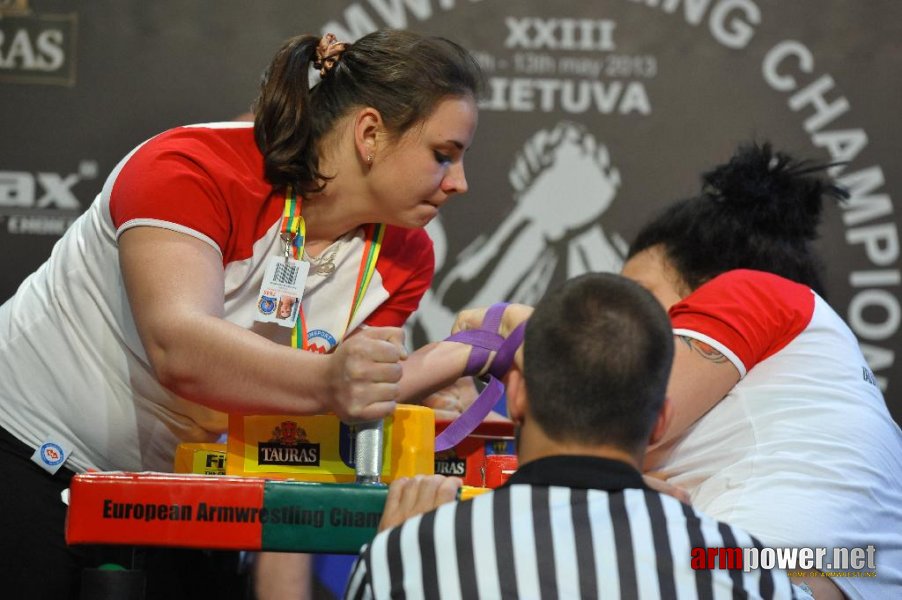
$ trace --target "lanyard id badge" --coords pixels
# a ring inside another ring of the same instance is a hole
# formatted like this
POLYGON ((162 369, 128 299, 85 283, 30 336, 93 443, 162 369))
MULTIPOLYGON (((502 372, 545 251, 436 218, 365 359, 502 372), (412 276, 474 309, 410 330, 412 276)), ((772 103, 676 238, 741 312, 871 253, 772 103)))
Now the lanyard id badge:
POLYGON ((297 259, 303 252, 305 232, 304 221, 300 214, 300 203, 293 194, 289 193, 286 198, 286 204, 280 230, 280 237, 283 249, 282 256, 273 256, 268 260, 257 302, 257 312, 255 321, 273 323, 294 329, 301 310, 301 303, 306 282, 310 267, 309 263, 297 259))
POLYGON ((290 258, 270 257, 265 272, 263 282, 257 304, 258 309, 256 320, 262 322, 272 322, 284 327, 293 328, 297 321, 306 280, 309 270, 309 263, 290 258))
MULTIPOLYGON (((271 257, 268 261, 258 299, 256 321, 273 322, 292 329, 292 344, 294 348, 307 349, 307 327, 301 303, 310 264, 298 259, 303 255, 306 233, 306 225, 301 213, 301 202, 290 187, 286 192, 285 205, 280 231, 284 255, 271 257)), ((369 224, 366 229, 364 249, 345 330, 349 327, 361 304, 375 272, 385 230, 385 224, 369 224)))

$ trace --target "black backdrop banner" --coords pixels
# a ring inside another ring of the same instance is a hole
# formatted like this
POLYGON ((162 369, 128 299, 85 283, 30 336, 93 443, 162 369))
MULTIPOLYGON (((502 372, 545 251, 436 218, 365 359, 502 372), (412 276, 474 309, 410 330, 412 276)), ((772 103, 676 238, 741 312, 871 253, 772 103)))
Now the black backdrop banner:
POLYGON ((163 0, 0 0, 0 302, 48 256, 55 241, 98 193, 107 173, 134 146, 160 131, 183 124, 229 120, 248 110, 264 67, 284 39, 299 33, 333 32, 346 41, 387 26, 448 36, 473 51, 487 73, 490 86, 481 106, 480 127, 466 167, 471 191, 450 203, 428 229, 436 243, 437 275, 409 329, 415 345, 447 335, 455 310, 505 299, 531 303, 559 281, 589 270, 619 270, 629 240, 647 216, 672 200, 697 192, 699 173, 728 158, 738 142, 766 140, 800 157, 844 162, 833 173, 853 193, 850 203, 827 211, 820 248, 827 262, 829 300, 856 333, 897 421, 902 420, 902 387, 899 218, 894 199, 902 184, 902 123, 897 114, 902 95, 902 5, 896 0, 625 0, 403 0, 313 1, 163 0))

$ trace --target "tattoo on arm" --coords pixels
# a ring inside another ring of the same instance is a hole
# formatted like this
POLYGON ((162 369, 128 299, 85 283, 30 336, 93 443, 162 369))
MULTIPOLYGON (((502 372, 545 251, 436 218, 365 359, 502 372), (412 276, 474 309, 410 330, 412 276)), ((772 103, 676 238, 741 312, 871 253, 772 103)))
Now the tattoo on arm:
POLYGON ((728 362, 728 359, 719 351, 708 344, 687 336, 678 336, 680 340, 682 340, 690 350, 694 351, 707 360, 718 364, 728 362))

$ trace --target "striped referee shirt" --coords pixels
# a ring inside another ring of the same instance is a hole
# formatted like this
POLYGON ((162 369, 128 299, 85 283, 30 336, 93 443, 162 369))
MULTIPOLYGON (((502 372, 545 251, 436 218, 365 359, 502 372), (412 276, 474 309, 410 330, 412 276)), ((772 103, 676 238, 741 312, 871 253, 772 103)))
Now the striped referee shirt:
POLYGON ((761 547, 759 542, 743 531, 718 522, 673 498, 646 488, 639 472, 624 462, 586 456, 560 456, 540 459, 521 466, 504 487, 469 501, 449 503, 379 534, 357 560, 346 589, 346 598, 538 598, 549 599, 598 598, 644 599, 794 598, 791 584, 784 571, 692 569, 692 548, 761 547))

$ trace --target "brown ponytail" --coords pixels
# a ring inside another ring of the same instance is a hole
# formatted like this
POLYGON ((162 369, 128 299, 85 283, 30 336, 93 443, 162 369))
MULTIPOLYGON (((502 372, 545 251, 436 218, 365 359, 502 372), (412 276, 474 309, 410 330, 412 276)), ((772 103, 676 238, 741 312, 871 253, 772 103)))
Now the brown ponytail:
POLYGON ((275 188, 294 186, 300 194, 322 191, 331 177, 319 171, 318 143, 330 131, 338 119, 357 107, 371 106, 379 111, 391 135, 399 136, 412 126, 427 118, 440 100, 450 96, 478 96, 482 88, 482 75, 474 58, 459 45, 443 38, 425 36, 405 30, 382 30, 367 35, 343 48, 339 57, 331 60, 321 80, 310 89, 309 73, 313 63, 321 63, 316 54, 320 36, 304 35, 289 39, 276 54, 262 79, 259 96, 254 104, 256 142, 264 157, 264 175, 275 188))
POLYGON ((278 189, 294 184, 301 193, 316 191, 324 186, 316 183, 324 179, 319 172, 311 120, 309 116, 310 104, 309 68, 315 57, 316 46, 319 40, 316 36, 304 35, 289 39, 277 53, 263 76, 258 97, 254 104, 255 121, 254 132, 256 142, 264 155, 264 175, 278 189))

